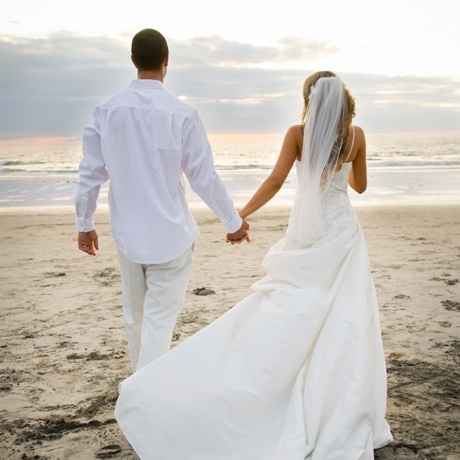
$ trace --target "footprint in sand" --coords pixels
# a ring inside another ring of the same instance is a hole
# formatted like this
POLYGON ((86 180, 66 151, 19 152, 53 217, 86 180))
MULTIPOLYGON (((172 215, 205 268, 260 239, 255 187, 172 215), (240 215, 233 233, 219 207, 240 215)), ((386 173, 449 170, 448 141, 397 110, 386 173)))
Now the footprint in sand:
POLYGON ((446 300, 441 301, 441 303, 445 308, 447 310, 451 311, 455 311, 460 312, 460 302, 449 300, 448 299, 446 300))
POLYGON ((87 361, 99 361, 104 360, 119 359, 123 357, 124 353, 122 351, 107 353, 105 354, 98 351, 94 351, 87 354, 72 353, 66 356, 66 360, 79 360, 84 359, 87 361))
POLYGON ((112 286, 116 284, 120 280, 120 276, 116 269, 112 267, 107 267, 95 273, 93 277, 101 286, 112 286))
POLYGON ((445 283, 450 286, 455 285, 459 283, 459 279, 447 279, 449 280, 445 280, 445 283))
POLYGON ((416 460, 420 458, 417 454, 418 449, 415 443, 406 443, 395 441, 389 445, 374 451, 375 456, 375 460, 416 460))
POLYGON ((403 294, 399 294, 394 296, 394 299, 411 299, 411 297, 407 295, 403 294))
POLYGON ((458 278, 450 278, 451 275, 448 273, 444 273, 440 276, 442 277, 434 277, 430 278, 430 281, 437 281, 444 282, 446 285, 451 286, 458 284, 460 281, 458 278))
POLYGON ((66 273, 64 272, 47 272, 43 275, 48 278, 54 278, 65 277, 66 275, 66 273))
POLYGON ((216 293, 214 290, 205 287, 201 287, 199 288, 193 289, 192 293, 195 295, 200 296, 205 296, 212 295, 216 293))
POLYGON ((441 327, 450 328, 452 325, 452 323, 448 321, 438 321, 438 323, 441 327))
POLYGON ((179 341, 181 336, 181 334, 179 333, 174 333, 172 339, 173 342, 179 341))
POLYGON ((387 266, 387 268, 394 269, 400 269, 405 265, 398 264, 395 264, 387 266))
POLYGON ((181 323, 185 324, 189 324, 194 323, 199 321, 199 317, 197 315, 191 314, 184 314, 180 320, 181 323))
POLYGON ((121 448, 118 444, 112 444, 103 447, 96 452, 95 457, 101 459, 110 458, 120 453, 122 449, 121 448))

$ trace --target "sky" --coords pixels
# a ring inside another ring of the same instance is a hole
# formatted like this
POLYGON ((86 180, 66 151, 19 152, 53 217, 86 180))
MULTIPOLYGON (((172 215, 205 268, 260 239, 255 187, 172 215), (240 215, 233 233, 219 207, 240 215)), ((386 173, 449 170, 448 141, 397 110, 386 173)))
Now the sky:
POLYGON ((80 0, 76 2, 50 0, 32 1, 15 0, 3 6, 0 21, 0 102, 0 137, 35 136, 78 136, 92 109, 136 77, 128 55, 131 37, 139 29, 150 27, 160 30, 169 41, 171 57, 166 84, 169 89, 199 110, 210 132, 280 132, 299 119, 302 102, 301 94, 302 82, 310 72, 321 69, 335 70, 358 101, 356 123, 373 132, 399 131, 460 130, 460 26, 460 3, 456 0, 409 0, 299 1, 285 0, 281 2, 243 1, 221 2, 208 0, 191 2, 172 0, 162 2, 137 0, 118 2, 80 0))

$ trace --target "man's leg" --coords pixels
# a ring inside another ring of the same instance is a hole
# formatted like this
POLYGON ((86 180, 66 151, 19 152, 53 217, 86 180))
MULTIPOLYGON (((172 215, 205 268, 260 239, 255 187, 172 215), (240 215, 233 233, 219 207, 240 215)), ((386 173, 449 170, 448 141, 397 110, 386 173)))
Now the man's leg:
POLYGON ((189 248, 184 254, 172 261, 162 264, 153 264, 145 266, 147 290, 145 297, 144 310, 144 315, 142 323, 142 329, 141 348, 137 365, 137 369, 139 369, 169 350, 177 317, 183 307, 187 287, 191 270, 192 254, 192 248, 189 248))
POLYGON ((136 370, 141 343, 141 336, 143 313, 145 299, 146 289, 145 271, 143 265, 129 261, 123 254, 119 253, 122 287, 122 299, 123 313, 128 342, 128 354, 132 373, 136 370))

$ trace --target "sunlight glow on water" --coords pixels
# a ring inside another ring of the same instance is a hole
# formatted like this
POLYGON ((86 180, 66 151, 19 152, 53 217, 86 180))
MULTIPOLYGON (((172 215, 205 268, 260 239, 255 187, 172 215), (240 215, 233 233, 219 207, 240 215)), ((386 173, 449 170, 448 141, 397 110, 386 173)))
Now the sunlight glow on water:
MULTIPOLYGON (((393 199, 413 201, 420 198, 460 201, 460 133, 425 133, 367 134, 367 145, 369 168, 369 191, 363 196, 352 195, 356 204, 393 199)), ((30 139, 0 139, 0 207, 11 206, 55 206, 72 203, 72 196, 81 150, 80 140, 76 138, 34 138, 30 139)), ((217 169, 237 202, 244 202, 269 173, 278 155, 283 138, 282 134, 211 134, 209 138, 214 152, 217 169)), ((282 192, 275 198, 274 203, 291 202, 295 187, 295 174, 291 173, 282 192)), ((102 203, 106 201, 107 186, 101 193, 102 203)), ((190 194, 192 203, 198 203, 198 198, 190 194)))

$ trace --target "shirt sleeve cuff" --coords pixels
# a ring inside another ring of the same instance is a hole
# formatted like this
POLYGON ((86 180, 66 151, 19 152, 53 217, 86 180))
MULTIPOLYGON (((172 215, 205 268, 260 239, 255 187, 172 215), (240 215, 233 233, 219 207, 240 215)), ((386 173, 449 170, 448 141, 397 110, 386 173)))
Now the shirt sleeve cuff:
POLYGON ((238 213, 235 211, 234 215, 231 219, 224 222, 224 225, 228 233, 233 233, 239 230, 241 227, 243 221, 242 220, 238 213))
POLYGON ((76 226, 78 231, 81 232, 87 232, 95 230, 95 225, 93 219, 88 219, 76 217, 76 226))

